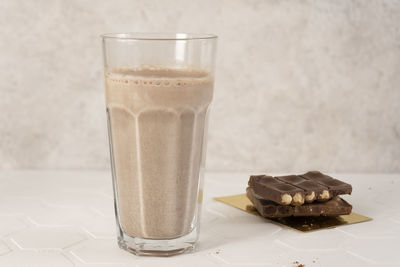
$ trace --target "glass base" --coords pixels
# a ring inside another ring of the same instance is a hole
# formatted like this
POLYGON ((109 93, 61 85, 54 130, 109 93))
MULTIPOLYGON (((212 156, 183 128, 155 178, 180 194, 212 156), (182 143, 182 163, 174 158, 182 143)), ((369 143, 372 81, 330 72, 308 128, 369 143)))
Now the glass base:
POLYGON ((125 250, 136 255, 143 256, 153 256, 166 257, 184 253, 189 253, 194 251, 197 238, 197 231, 193 230, 192 232, 184 236, 179 237, 174 239, 164 239, 160 240, 152 239, 145 239, 137 237, 132 238, 123 233, 118 237, 118 244, 120 248, 125 250))

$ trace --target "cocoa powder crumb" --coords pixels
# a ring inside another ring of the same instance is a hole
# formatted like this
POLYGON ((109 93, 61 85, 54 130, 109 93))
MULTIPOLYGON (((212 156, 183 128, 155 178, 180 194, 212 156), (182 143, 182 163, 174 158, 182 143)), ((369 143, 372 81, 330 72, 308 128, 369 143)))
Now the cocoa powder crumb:
POLYGON ((292 263, 296 266, 294 267, 305 267, 305 265, 298 262, 299 261, 295 261, 292 263))

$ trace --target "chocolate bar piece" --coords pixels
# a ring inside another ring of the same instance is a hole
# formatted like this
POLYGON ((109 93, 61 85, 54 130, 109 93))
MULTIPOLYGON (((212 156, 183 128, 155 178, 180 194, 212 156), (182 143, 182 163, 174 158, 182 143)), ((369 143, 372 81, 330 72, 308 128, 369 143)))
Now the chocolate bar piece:
POLYGON ((332 197, 343 194, 351 194, 352 192, 352 187, 351 185, 326 175, 318 171, 311 171, 301 175, 301 176, 306 179, 313 181, 321 185, 326 186, 329 190, 329 192, 332 197))
POLYGON ((306 179, 300 176, 294 175, 289 175, 287 176, 282 176, 274 177, 277 179, 281 181, 295 186, 300 188, 304 190, 305 196, 305 201, 306 203, 310 203, 314 201, 315 200, 326 201, 330 199, 330 194, 327 187, 316 182, 311 180, 306 179))
POLYGON ((342 194, 351 194, 352 190, 352 186, 351 185, 323 174, 317 171, 313 171, 300 175, 293 175, 273 177, 272 176, 262 175, 251 176, 248 184, 252 187, 256 194, 267 200, 269 200, 281 205, 289 205, 298 206, 304 204, 304 202, 311 203, 316 200, 322 202, 327 201, 333 197, 342 194))
POLYGON ((260 175, 251 176, 248 184, 252 187, 256 194, 264 198, 275 202, 282 205, 302 205, 304 202, 304 191, 300 188, 274 178, 272 176, 260 175))
POLYGON ((307 216, 331 216, 346 215, 351 213, 352 207, 349 203, 337 196, 326 202, 324 202, 305 204, 301 206, 296 206, 280 205, 268 200, 266 200, 261 197, 257 195, 252 187, 248 187, 246 191, 248 197, 253 204, 257 210, 263 217, 270 218, 278 218, 294 216, 296 217, 307 216))

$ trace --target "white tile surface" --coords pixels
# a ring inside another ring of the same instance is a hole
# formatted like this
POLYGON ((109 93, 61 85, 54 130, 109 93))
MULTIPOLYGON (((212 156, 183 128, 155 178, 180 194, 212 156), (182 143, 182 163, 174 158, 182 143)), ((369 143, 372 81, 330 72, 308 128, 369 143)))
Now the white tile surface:
POLYGON ((110 175, 109 171, 1 171, 0 176, 0 184, 7 186, 8 190, 2 190, 0 206, 0 267, 62 267, 66 266, 85 267, 157 267, 161 266, 186 267, 225 267, 229 266, 242 267, 280 266, 293 267, 296 261, 309 267, 363 266, 399 266, 398 253, 400 249, 400 208, 395 205, 386 206, 378 196, 386 196, 390 199, 395 199, 400 181, 400 175, 351 175, 339 174, 334 176, 352 183, 354 189, 353 194, 345 197, 354 206, 354 211, 372 217, 374 221, 304 234, 289 230, 267 222, 261 218, 243 212, 213 200, 213 197, 240 193, 244 192, 248 177, 247 173, 206 173, 201 231, 198 248, 195 253, 166 258, 138 257, 119 249, 116 242, 115 222, 113 217, 110 175))
MULTIPOLYGON (((67 207, 62 207, 45 204, 42 204, 40 207, 34 210, 30 210, 27 215, 32 222, 38 225, 45 226, 70 226, 79 225, 83 222, 87 222, 92 221, 97 214, 93 211, 89 209, 82 207, 73 208, 67 207)), ((62 195, 59 197, 63 197, 62 195)))
POLYGON ((210 255, 200 254, 192 254, 190 255, 181 255, 176 257, 166 258, 147 258, 136 261, 136 265, 139 267, 153 267, 157 266, 176 267, 202 267, 206 266, 208 267, 229 266, 222 263, 220 263, 210 255))
POLYGON ((81 242, 85 240, 86 238, 81 232, 80 228, 68 227, 62 227, 54 226, 52 227, 35 227, 29 228, 18 233, 10 235, 10 238, 20 249, 25 250, 61 250, 73 245, 81 242))
POLYGON ((293 235, 292 231, 284 230, 281 235, 276 237, 275 243, 279 245, 287 248, 291 250, 304 251, 316 252, 323 251, 332 251, 340 249, 346 241, 347 236, 341 232, 337 232, 336 229, 331 229, 327 230, 323 230, 312 232, 305 234, 301 234, 293 235))
POLYGON ((251 235, 248 239, 244 238, 237 240, 232 240, 223 245, 217 250, 211 254, 222 262, 229 265, 250 266, 265 266, 270 265, 274 266, 285 257, 287 249, 280 247, 276 245, 272 242, 273 237, 271 238, 259 239, 254 239, 251 235), (266 242, 266 240, 271 240, 270 242, 266 242))
POLYGON ((4 255, 10 252, 11 252, 11 250, 4 242, 0 240, 0 255, 4 255))
POLYGON ((349 253, 367 262, 371 262, 377 264, 383 265, 384 264, 390 264, 396 266, 400 266, 399 259, 399 251, 400 247, 399 242, 400 235, 396 235, 390 238, 378 240, 374 239, 366 241, 366 240, 353 239, 348 241, 348 244, 346 245, 348 253, 349 253))
POLYGON ((56 267, 71 267, 75 265, 70 261, 63 255, 59 252, 49 251, 22 251, 16 250, 0 257, 0 266, 9 267, 7 266, 18 267, 56 267))
MULTIPOLYGON (((386 218, 382 219, 378 218, 367 224, 350 225, 347 227, 339 228, 336 230, 346 234, 353 238, 358 239, 378 239, 376 242, 379 242, 379 239, 391 239, 395 236, 400 236, 400 224, 398 224, 392 220, 386 218)), ((399 246, 400 248, 400 243, 399 246)))
POLYGON ((120 264, 132 262, 135 260, 135 256, 128 253, 118 248, 116 237, 112 238, 106 239, 91 239, 81 243, 71 250, 70 253, 80 261, 86 264, 120 264))
POLYGON ((209 231, 213 232, 215 235, 223 237, 229 239, 237 240, 246 239, 250 237, 255 238, 265 238, 278 232, 282 229, 278 225, 270 224, 266 227, 264 218, 259 217, 254 218, 247 216, 249 215, 238 210, 231 213, 237 214, 237 216, 232 216, 228 218, 221 218, 211 224, 213 225, 209 227, 209 231))
POLYGON ((114 215, 104 218, 97 218, 97 220, 94 220, 90 222, 83 222, 82 225, 83 229, 88 233, 94 238, 110 238, 115 237, 117 232, 116 225, 116 221, 114 215))
POLYGON ((7 235, 12 234, 21 230, 27 227, 27 225, 21 221, 23 220, 17 216, 13 217, 14 216, 0 216, 0 238, 7 235))

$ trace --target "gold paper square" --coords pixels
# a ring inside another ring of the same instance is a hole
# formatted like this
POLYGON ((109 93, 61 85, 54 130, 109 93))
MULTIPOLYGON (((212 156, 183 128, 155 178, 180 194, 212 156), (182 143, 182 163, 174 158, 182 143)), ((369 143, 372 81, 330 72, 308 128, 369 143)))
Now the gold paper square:
MULTIPOLYGON (((303 232, 307 232, 322 229, 333 228, 337 226, 353 224, 372 220, 373 219, 353 212, 348 215, 335 216, 301 217, 270 218, 266 219, 272 223, 285 227, 299 231, 303 232)), ((226 204, 257 216, 261 216, 247 197, 246 194, 235 195, 222 197, 216 197, 215 200, 222 202, 226 204)))

